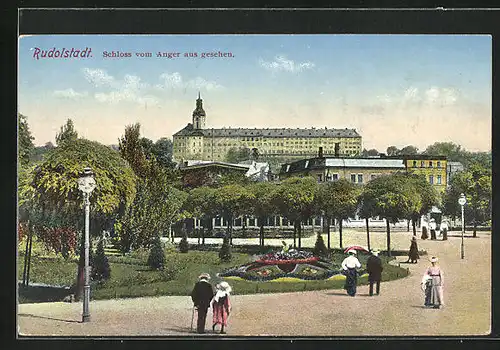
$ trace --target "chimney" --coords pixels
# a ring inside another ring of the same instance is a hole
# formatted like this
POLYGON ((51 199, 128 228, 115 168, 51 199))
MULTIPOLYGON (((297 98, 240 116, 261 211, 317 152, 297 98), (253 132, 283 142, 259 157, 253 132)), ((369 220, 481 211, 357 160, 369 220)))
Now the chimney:
POLYGON ((341 143, 337 142, 336 141, 334 150, 335 152, 335 157, 339 157, 339 154, 340 144, 341 143))
POLYGON ((321 158, 323 158, 323 147, 319 147, 318 153, 318 157, 321 158))

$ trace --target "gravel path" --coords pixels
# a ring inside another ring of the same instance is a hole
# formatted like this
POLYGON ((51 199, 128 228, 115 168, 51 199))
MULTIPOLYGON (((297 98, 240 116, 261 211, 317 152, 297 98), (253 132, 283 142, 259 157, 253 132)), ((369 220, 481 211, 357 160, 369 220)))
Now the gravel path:
MULTIPOLYGON (((427 256, 415 264, 404 264, 405 258, 400 256, 401 266, 410 268, 411 275, 399 280, 382 283, 380 296, 368 297, 368 286, 359 287, 357 297, 351 298, 342 290, 328 290, 293 293, 232 296, 233 312, 230 317, 227 336, 237 335, 324 336, 397 336, 440 335, 444 336, 483 335, 490 333, 491 315, 491 242, 489 234, 480 233, 478 238, 465 238, 465 259, 460 260, 460 238, 458 233, 450 233, 449 241, 418 241, 419 248, 439 257, 445 280, 444 295, 446 306, 440 309, 423 309, 423 294, 420 288, 421 277, 428 264, 427 256)), ((28 335, 85 336, 124 336, 163 335, 186 336, 197 335, 190 332, 192 304, 189 297, 178 296, 92 301, 90 307, 92 321, 86 324, 80 323, 82 303, 47 303, 19 305, 18 311, 21 334, 28 335)), ((393 249, 409 249, 411 235, 405 232, 392 235, 393 249)), ((365 243, 365 235, 360 233, 345 234, 344 245, 365 243)), ((372 233, 373 247, 384 249, 385 239, 384 233, 372 233)), ((211 326, 211 311, 207 318, 207 329, 211 326)), ((332 247, 339 243, 332 239, 332 247)), ((204 336, 220 336, 208 333, 204 336)))

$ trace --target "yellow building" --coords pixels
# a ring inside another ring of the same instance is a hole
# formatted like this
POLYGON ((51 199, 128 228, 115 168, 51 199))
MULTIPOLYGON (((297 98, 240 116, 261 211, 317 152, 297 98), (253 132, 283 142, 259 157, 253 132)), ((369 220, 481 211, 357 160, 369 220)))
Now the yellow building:
POLYGON ((355 129, 323 129, 313 128, 309 129, 275 128, 224 128, 220 129, 206 128, 206 114, 203 108, 203 101, 199 95, 192 116, 192 122, 173 135, 173 161, 180 162, 191 159, 218 161, 224 161, 229 150, 234 149, 247 148, 257 152, 261 157, 314 157, 319 147, 323 148, 325 155, 332 155, 336 153, 341 156, 348 157, 354 157, 360 154, 362 147, 362 139, 355 129))
POLYGON ((418 155, 414 155, 412 156, 404 156, 403 158, 405 165, 407 171, 417 174, 423 174, 429 183, 433 185, 440 192, 444 192, 447 185, 447 158, 444 156, 418 155))

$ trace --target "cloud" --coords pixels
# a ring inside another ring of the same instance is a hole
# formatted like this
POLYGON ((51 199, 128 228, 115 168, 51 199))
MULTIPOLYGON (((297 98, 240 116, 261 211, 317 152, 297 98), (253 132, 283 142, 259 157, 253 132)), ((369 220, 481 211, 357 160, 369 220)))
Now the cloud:
POLYGON ((297 63, 292 60, 286 58, 286 56, 280 55, 275 57, 275 60, 271 62, 264 61, 263 58, 259 59, 259 65, 264 68, 273 72, 277 72, 282 71, 295 73, 304 71, 305 70, 314 68, 315 64, 309 61, 305 62, 297 63))
POLYGON ((104 70, 100 69, 96 69, 84 68, 82 70, 86 80, 96 87, 105 86, 112 86, 116 84, 115 79, 104 70))
POLYGON ((69 88, 65 90, 57 90, 53 92, 53 95, 59 98, 73 99, 77 99, 82 98, 88 96, 88 92, 85 91, 81 93, 77 92, 73 89, 69 88))
POLYGON ((428 103, 442 105, 452 105, 456 103, 459 97, 459 93, 456 89, 450 88, 442 88, 434 86, 425 91, 426 99, 428 103))
POLYGON ((161 89, 173 88, 174 89, 182 89, 191 88, 201 90, 205 90, 209 91, 212 90, 216 90, 224 88, 223 86, 214 81, 208 81, 201 77, 196 77, 196 78, 185 81, 179 72, 175 72, 173 73, 164 73, 160 75, 160 79, 163 80, 163 84, 156 85, 156 88, 161 89))

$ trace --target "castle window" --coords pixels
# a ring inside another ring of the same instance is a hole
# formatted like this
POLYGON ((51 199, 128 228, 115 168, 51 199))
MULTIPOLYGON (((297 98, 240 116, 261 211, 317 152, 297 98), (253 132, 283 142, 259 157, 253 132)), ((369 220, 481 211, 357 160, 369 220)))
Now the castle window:
POLYGON ((426 167, 425 166, 425 162, 423 161, 421 161, 420 166, 422 168, 426 167))
POLYGON ((441 162, 439 161, 437 161, 437 167, 440 168, 441 168, 441 162))
POLYGON ((417 167, 417 162, 415 159, 413 162, 413 167, 417 167))
POLYGON ((442 184, 442 179, 441 175, 437 175, 437 184, 440 185, 442 184))
POLYGON ((433 167, 433 162, 431 161, 429 161, 429 167, 433 167))
POLYGON ((429 182, 430 184, 434 184, 434 176, 433 175, 429 175, 429 182))

